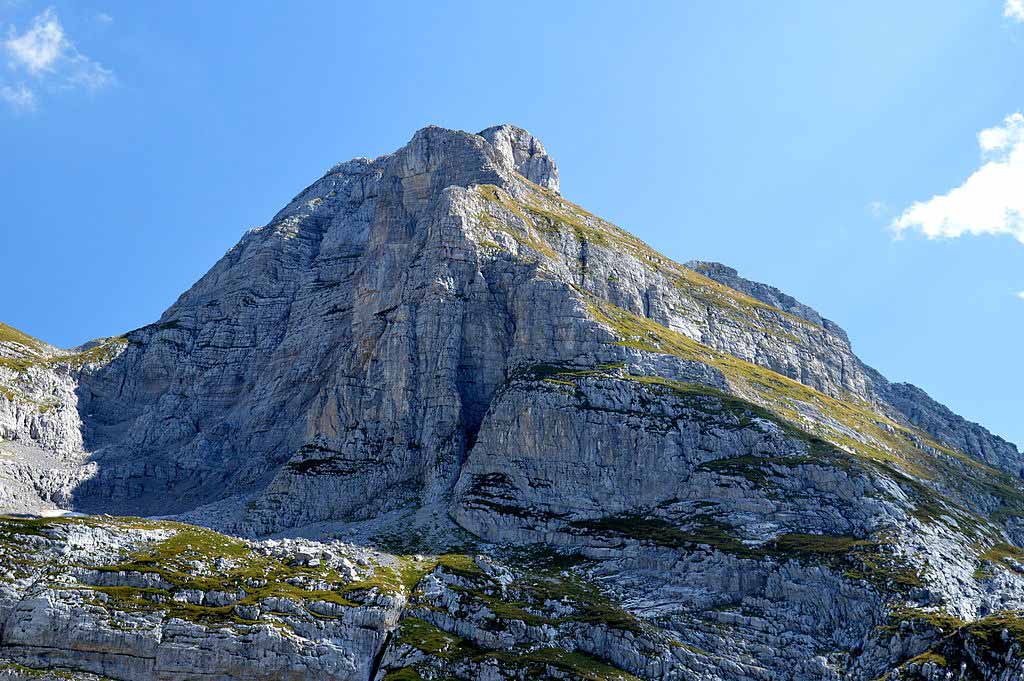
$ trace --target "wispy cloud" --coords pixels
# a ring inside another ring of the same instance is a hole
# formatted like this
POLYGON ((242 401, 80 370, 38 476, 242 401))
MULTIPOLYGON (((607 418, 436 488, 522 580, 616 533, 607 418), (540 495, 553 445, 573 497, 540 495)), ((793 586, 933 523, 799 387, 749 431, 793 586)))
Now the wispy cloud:
POLYGON ((36 99, 34 93, 29 89, 23 85, 15 86, 4 85, 0 87, 0 99, 3 99, 10 107, 16 111, 22 112, 33 111, 36 107, 36 99))
POLYGON ((34 18, 30 27, 21 32, 10 26, 7 37, 2 43, 3 52, 7 59, 9 77, 0 81, 0 97, 16 110, 25 111, 37 108, 39 91, 50 91, 79 89, 95 92, 115 83, 113 72, 80 52, 67 35, 54 9, 48 8, 34 18))
POLYGON ((1024 0, 1006 0, 1004 7, 1004 16, 1018 22, 1024 22, 1024 0))
POLYGON ((868 203, 866 207, 867 212, 874 218, 881 218, 887 211, 887 207, 885 203, 881 201, 876 200, 868 203))
POLYGON ((1021 291, 1016 294, 1018 298, 1024 300, 1024 291, 1021 291))
POLYGON ((983 164, 957 187, 942 195, 937 195, 926 201, 916 202, 904 211, 891 225, 897 235, 909 230, 918 230, 929 238, 954 238, 966 235, 1009 235, 1024 243, 1024 142, 1024 114, 1014 113, 1004 119, 1003 124, 983 130, 978 135, 978 142, 982 155, 983 164))

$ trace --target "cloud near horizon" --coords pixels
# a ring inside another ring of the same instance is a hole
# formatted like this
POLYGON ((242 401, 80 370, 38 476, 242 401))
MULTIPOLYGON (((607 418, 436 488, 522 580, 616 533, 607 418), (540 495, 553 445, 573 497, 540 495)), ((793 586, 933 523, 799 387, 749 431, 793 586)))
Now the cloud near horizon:
POLYGON ((926 201, 915 202, 890 224, 897 236, 909 230, 917 230, 930 239, 959 237, 965 235, 1009 235, 1024 243, 1024 142, 1024 116, 1019 112, 1006 117, 1001 125, 983 130, 978 134, 978 142, 984 163, 961 184, 943 195, 937 195, 926 201))
POLYGON ((113 72, 80 52, 68 37, 54 9, 48 8, 34 18, 30 27, 20 34, 13 26, 9 28, 7 37, 1 44, 12 80, 0 80, 0 98, 17 111, 31 111, 38 107, 39 91, 80 90, 95 92, 115 83, 113 72))

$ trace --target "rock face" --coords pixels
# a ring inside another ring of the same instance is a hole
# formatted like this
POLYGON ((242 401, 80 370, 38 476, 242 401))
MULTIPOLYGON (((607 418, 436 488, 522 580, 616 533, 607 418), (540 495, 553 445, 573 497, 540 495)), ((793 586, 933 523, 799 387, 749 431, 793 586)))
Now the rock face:
POLYGON ((2 652, 25 669, 66 668, 119 678, 182 680, 203 677, 249 679, 328 678, 362 680, 370 677, 374 656, 397 621, 405 598, 394 566, 379 563, 376 554, 342 545, 323 546, 291 542, 251 545, 204 530, 174 524, 108 520, 104 521, 7 521, 0 527, 4 574, 0 574, 0 618, 4 622, 2 652))
POLYGON ((0 588, 0 678, 27 678, 55 668, 118 679, 252 678, 339 679, 733 679, 1018 678, 1024 656, 1024 490, 1019 477, 1024 460, 1014 446, 950 412, 913 386, 892 384, 854 356, 844 330, 786 294, 716 263, 677 264, 559 195, 557 167, 538 140, 519 127, 499 126, 475 134, 427 127, 393 155, 339 163, 262 227, 251 231, 154 324, 65 353, 3 326, 0 351, 0 504, 9 512, 53 510, 176 517, 240 537, 307 536, 319 542, 252 543, 180 523, 91 516, 81 520, 7 520, 0 538, 12 565, 0 588))

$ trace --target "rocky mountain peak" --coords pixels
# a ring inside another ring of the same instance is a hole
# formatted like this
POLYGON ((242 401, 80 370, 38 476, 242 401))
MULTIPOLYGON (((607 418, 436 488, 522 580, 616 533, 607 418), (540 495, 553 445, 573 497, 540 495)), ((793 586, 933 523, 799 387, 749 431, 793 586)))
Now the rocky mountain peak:
POLYGON ((75 350, 60 352, 0 323, 0 511, 114 513, 163 519, 0 519, 0 680, 9 669, 59 667, 131 681, 191 679, 549 679, 580 681, 791 681, 952 678, 944 668, 983 669, 982 681, 1021 679, 1024 667, 1024 460, 1014 446, 963 419, 912 386, 892 384, 857 358, 841 329, 795 298, 715 262, 674 263, 629 233, 559 196, 557 167, 535 136, 505 124, 473 133, 427 126, 395 153, 341 163, 306 188, 266 225, 250 231, 155 323, 75 350), (318 541, 243 542, 196 526, 243 536, 303 536, 318 541))
MULTIPOLYGON (((452 187, 468 188, 474 185, 493 185, 511 189, 521 177, 557 194, 559 187, 557 166, 538 139, 523 129, 512 125, 489 127, 478 134, 435 126, 427 126, 417 131, 407 144, 394 152, 372 159, 359 157, 335 165, 319 179, 300 193, 272 219, 268 226, 303 219, 313 213, 320 216, 312 225, 318 233, 339 220, 331 218, 355 204, 385 204, 404 215, 398 222, 416 222, 432 209, 434 203, 445 189, 452 187)), ((366 238, 366 232, 346 235, 346 240, 366 238)))
POLYGON ((472 184, 486 184, 507 185, 515 174, 545 188, 558 192, 559 186, 557 166, 540 141, 527 131, 514 125, 505 124, 488 128, 475 135, 459 130, 428 126, 417 131, 407 145, 393 154, 378 159, 387 170, 409 183, 424 181, 427 175, 438 190, 452 185, 466 187, 472 184))
POLYGON ((543 187, 559 192, 559 178, 556 163, 547 153, 541 141, 525 130, 515 126, 507 124, 488 128, 478 134, 490 143, 504 167, 510 167, 529 180, 543 187))

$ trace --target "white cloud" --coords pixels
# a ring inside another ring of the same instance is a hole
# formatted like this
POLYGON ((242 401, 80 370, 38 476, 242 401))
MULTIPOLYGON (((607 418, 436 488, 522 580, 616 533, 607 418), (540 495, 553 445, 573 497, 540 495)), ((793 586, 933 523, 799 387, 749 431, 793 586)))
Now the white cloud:
POLYGON ((1014 146, 1024 141, 1024 115, 1018 112, 1006 117, 1003 125, 982 130, 978 135, 978 143, 983 153, 990 154, 1009 151, 1014 146))
POLYGON ((891 225, 897 235, 914 228, 929 238, 955 238, 965 235, 1009 235, 1024 243, 1024 142, 1024 114, 1015 113, 1005 118, 1002 125, 983 130, 978 135, 978 142, 985 162, 959 186, 942 195, 937 195, 926 201, 916 202, 904 211, 891 225))
POLYGON ((23 85, 13 87, 8 85, 4 85, 0 87, 0 99, 2 99, 13 109, 20 112, 33 111, 36 107, 36 99, 34 93, 29 89, 23 85))
POLYGON ((113 17, 105 12, 98 12, 95 17, 97 22, 101 24, 108 25, 113 22, 113 17))
POLYGON ((1017 297, 1023 300, 1024 300, 1024 291, 1022 291, 1017 293, 1017 297))
POLYGON ((1004 16, 1019 22, 1024 22, 1024 0, 1006 0, 1004 7, 1004 16))
POLYGON ((6 82, 0 81, 0 97, 17 110, 29 110, 36 108, 39 90, 50 91, 81 89, 94 92, 115 83, 113 72, 80 52, 68 37, 54 9, 50 7, 34 18, 30 27, 21 33, 10 27, 8 37, 0 44, 7 59, 9 70, 13 80, 6 82))
POLYGON ((37 75, 44 71, 53 71, 53 65, 70 44, 67 40, 62 27, 53 9, 49 8, 34 19, 32 27, 20 36, 12 32, 4 44, 13 66, 23 66, 31 75, 37 75))

